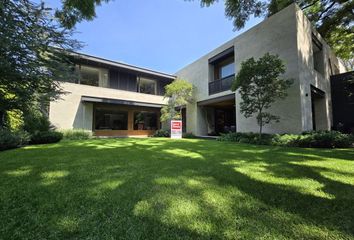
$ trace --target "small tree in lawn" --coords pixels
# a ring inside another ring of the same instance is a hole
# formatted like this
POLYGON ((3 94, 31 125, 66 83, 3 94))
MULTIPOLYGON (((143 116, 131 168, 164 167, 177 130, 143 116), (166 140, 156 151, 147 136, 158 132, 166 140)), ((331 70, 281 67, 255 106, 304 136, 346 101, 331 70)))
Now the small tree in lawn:
POLYGON ((278 55, 272 55, 268 53, 264 55, 264 56, 257 60, 251 58, 241 63, 241 68, 232 85, 232 90, 234 91, 239 90, 242 100, 240 104, 240 111, 247 119, 255 114, 259 128, 260 139, 261 138, 263 126, 274 121, 279 122, 280 117, 265 111, 270 108, 272 103, 280 99, 284 99, 287 95, 287 90, 292 84, 293 80, 289 79, 284 79, 279 76, 285 73, 286 68, 281 59, 279 59, 278 55))
POLYGON ((181 119, 182 117, 182 106, 187 105, 185 104, 190 103, 194 100, 192 99, 193 93, 193 85, 190 83, 184 80, 180 79, 176 79, 170 84, 165 87, 165 93, 164 97, 169 99, 168 100, 168 104, 161 109, 161 121, 166 121, 176 119, 181 119), (179 108, 178 110, 176 109, 179 108))

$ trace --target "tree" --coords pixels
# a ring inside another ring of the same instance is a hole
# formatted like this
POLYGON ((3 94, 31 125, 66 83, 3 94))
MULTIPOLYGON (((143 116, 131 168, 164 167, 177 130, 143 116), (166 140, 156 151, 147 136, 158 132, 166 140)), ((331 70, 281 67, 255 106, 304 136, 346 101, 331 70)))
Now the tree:
MULTIPOLYGON (((309 19, 317 29, 322 36, 330 45, 339 57, 346 61, 348 67, 353 62, 354 54, 354 46, 353 42, 354 34, 354 28, 353 24, 354 16, 354 0, 270 0, 266 1, 260 0, 251 0, 247 1, 243 0, 225 0, 225 13, 228 18, 232 19, 235 29, 238 30, 244 27, 246 23, 252 15, 256 17, 263 16, 271 16, 284 8, 295 2, 302 8, 309 19)), ((202 6, 209 6, 218 0, 201 0, 202 6)))
POLYGON ((63 4, 61 9, 56 9, 55 13, 56 17, 58 17, 63 25, 67 28, 72 28, 74 27, 76 23, 80 22, 83 20, 93 20, 96 16, 95 8, 100 5, 101 5, 102 2, 109 2, 109 0, 63 0, 62 2, 63 4))
POLYGON ((190 83, 184 80, 180 79, 176 79, 170 84, 165 87, 165 92, 164 97, 169 99, 168 100, 168 104, 161 109, 161 121, 165 121, 175 119, 181 119, 182 117, 182 106, 187 105, 185 104, 190 103, 194 100, 192 99, 193 93, 193 85, 190 83))
POLYGON ((34 101, 43 102, 48 102, 57 98, 61 92, 59 84, 59 80, 67 80, 72 77, 74 66, 70 59, 68 52, 80 48, 80 43, 75 40, 71 39, 72 31, 61 27, 55 20, 43 3, 39 5, 32 3, 28 0, 3 0, 0 4, 0 103, 0 127, 4 127, 5 112, 17 109, 23 112, 32 107, 34 101))
POLYGON ((260 138, 262 134, 262 127, 274 121, 279 121, 279 117, 265 111, 271 107, 272 103, 279 99, 284 99, 287 95, 287 90, 291 85, 293 81, 289 79, 283 79, 278 76, 284 74, 286 69, 284 64, 280 58, 276 55, 271 55, 267 52, 264 56, 257 60, 251 58, 241 63, 241 68, 236 77, 232 85, 232 90, 235 91, 238 89, 241 96, 242 101, 240 104, 240 111, 247 118, 251 117, 256 114, 257 123, 260 128, 259 130, 260 138))

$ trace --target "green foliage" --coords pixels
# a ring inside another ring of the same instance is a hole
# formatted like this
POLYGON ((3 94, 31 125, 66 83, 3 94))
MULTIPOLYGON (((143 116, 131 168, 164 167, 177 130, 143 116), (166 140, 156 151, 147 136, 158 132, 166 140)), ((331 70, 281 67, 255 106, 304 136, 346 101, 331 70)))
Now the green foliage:
POLYGON ((42 144, 55 143, 60 141, 63 137, 63 133, 55 131, 38 131, 32 134, 31 135, 30 140, 30 144, 42 144))
POLYGON ((61 132, 63 135, 63 139, 66 140, 84 140, 92 138, 92 133, 93 132, 82 129, 69 129, 65 130, 62 130, 61 132))
POLYGON ((191 103, 193 100, 192 95, 193 97, 193 85, 190 83, 184 80, 180 79, 176 79, 170 84, 165 87, 165 93, 164 97, 169 99, 168 100, 168 104, 161 109, 161 116, 160 118, 162 122, 174 119, 181 119, 182 117, 182 106, 186 105, 187 103, 191 103), (179 111, 175 110, 179 107, 179 111))
POLYGON ((236 142, 253 144, 266 145, 271 145, 272 139, 272 135, 268 134, 262 134, 261 138, 260 135, 257 133, 248 132, 250 133, 229 132, 231 133, 221 134, 221 136, 217 139, 220 141, 227 141, 236 142))
MULTIPOLYGON (((6 0, 0 2, 0 101, 0 121, 5 112, 16 109, 24 112, 32 106, 33 102, 46 102, 58 98, 61 91, 58 81, 70 79, 73 74, 73 64, 70 60, 67 52, 78 48, 80 44, 71 38, 73 32, 60 27, 44 4, 37 5, 27 0, 6 0)), ((1 120, 0 127, 4 124, 1 120)))
POLYGON ((34 108, 27 111, 24 115, 24 122, 23 129, 28 132, 28 133, 33 134, 37 132, 46 132, 53 129, 54 128, 51 124, 47 116, 39 110, 34 108))
POLYGON ((159 130, 158 130, 154 133, 153 137, 170 137, 170 132, 169 130, 161 129, 159 130))
POLYGON ((292 85, 292 80, 284 79, 278 77, 282 74, 284 74, 286 69, 284 64, 277 55, 272 55, 268 53, 264 55, 264 56, 257 60, 251 58, 242 62, 240 71, 238 73, 232 85, 232 90, 234 91, 239 90, 242 100, 240 104, 240 111, 247 118, 252 117, 255 113, 256 115, 257 122, 260 127, 260 134, 262 134, 262 127, 274 121, 279 121, 279 117, 264 111, 270 108, 272 103, 279 99, 284 99, 287 95, 287 89, 292 85))
POLYGON ((72 0, 64 0, 62 1, 63 5, 61 9, 56 9, 55 16, 60 19, 62 25, 68 28, 74 28, 75 24, 80 22, 83 20, 91 20, 95 18, 96 16, 95 8, 100 5, 101 5, 102 2, 109 2, 109 0, 86 0, 82 1, 72 0))
POLYGON ((1 130, 0 128, 0 151, 16 148, 27 144, 28 143, 30 139, 29 134, 23 131, 17 131, 13 132, 9 130, 3 129, 1 130))
MULTIPOLYGON (((262 16, 262 15, 266 9, 266 5, 263 1, 257 0, 239 1, 241 0, 226 0, 225 3, 225 14, 228 18, 233 20, 233 24, 236 30, 242 29, 245 25, 245 23, 249 20, 250 16, 258 17, 262 16)), ((206 6, 208 7, 214 3, 218 1, 216 0, 201 0, 201 4, 202 6, 206 6)))
POLYGON ((222 141, 227 141, 244 143, 264 145, 270 145, 281 146, 294 147, 317 148, 348 148, 353 146, 354 141, 353 136, 335 131, 315 131, 300 135, 292 134, 277 134, 273 135, 269 134, 263 134, 260 139, 259 134, 253 133, 232 133, 224 134, 217 140, 222 141))
POLYGON ((19 131, 22 129, 24 122, 23 117, 23 113, 19 110, 13 109, 15 110, 7 111, 6 110, 5 117, 4 115, 5 119, 4 124, 6 128, 12 131, 19 131))

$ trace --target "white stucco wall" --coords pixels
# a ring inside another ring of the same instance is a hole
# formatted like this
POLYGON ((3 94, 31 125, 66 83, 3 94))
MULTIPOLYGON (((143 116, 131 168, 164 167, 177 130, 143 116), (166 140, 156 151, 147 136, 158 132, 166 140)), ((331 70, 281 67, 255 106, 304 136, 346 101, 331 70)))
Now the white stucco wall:
POLYGON ((139 93, 119 90, 113 89, 68 83, 62 83, 61 86, 66 93, 61 96, 61 99, 50 103, 49 119, 53 125, 60 129, 68 129, 77 128, 81 129, 92 130, 93 104, 89 103, 81 103, 81 97, 85 96, 114 99, 142 102, 146 102, 154 104, 166 104, 166 100, 161 96, 139 93))

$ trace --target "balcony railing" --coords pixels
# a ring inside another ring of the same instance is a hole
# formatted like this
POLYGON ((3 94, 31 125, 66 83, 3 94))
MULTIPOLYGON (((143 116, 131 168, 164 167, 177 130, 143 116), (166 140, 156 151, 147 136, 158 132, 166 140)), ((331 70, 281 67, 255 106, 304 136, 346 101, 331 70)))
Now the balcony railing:
POLYGON ((235 76, 234 75, 230 75, 230 76, 220 79, 210 82, 209 83, 209 95, 215 94, 221 92, 226 91, 231 89, 231 86, 235 76))

